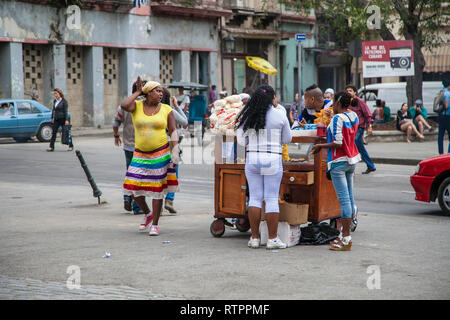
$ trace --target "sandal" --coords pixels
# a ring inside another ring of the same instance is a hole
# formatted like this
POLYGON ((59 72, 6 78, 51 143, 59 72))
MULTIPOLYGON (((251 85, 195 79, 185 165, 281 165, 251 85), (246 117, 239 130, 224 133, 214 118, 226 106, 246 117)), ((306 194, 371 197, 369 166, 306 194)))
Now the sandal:
POLYGON ((71 147, 69 147, 67 151, 72 151, 74 149, 71 147))
POLYGON ((350 251, 351 249, 352 243, 351 239, 348 243, 349 244, 344 244, 343 241, 339 240, 338 243, 332 243, 329 248, 330 250, 337 251, 350 251))
POLYGON ((331 241, 330 242, 330 246, 333 244, 340 244, 338 243, 342 242, 342 238, 343 237, 339 236, 338 237, 331 241))
POLYGON ((45 150, 48 152, 52 152, 55 150, 53 148, 49 148, 45 150))

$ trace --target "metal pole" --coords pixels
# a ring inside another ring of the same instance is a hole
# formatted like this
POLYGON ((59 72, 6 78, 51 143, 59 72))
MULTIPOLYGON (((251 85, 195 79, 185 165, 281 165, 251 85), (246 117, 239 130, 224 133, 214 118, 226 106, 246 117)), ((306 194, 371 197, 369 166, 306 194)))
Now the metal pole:
POLYGON ((80 151, 78 150, 76 150, 76 155, 78 158, 82 167, 93 190, 93 196, 98 198, 98 204, 100 204, 100 197, 102 194, 102 193, 98 188, 91 174, 83 157, 80 151))
POLYGON ((300 108, 302 100, 302 96, 301 92, 302 84, 301 70, 302 62, 302 50, 301 41, 298 41, 298 69, 297 67, 298 75, 298 93, 299 97, 298 102, 298 108, 300 108))
POLYGON ((359 67, 359 57, 356 57, 356 70, 355 85, 357 88, 358 89, 360 88, 360 84, 359 67))

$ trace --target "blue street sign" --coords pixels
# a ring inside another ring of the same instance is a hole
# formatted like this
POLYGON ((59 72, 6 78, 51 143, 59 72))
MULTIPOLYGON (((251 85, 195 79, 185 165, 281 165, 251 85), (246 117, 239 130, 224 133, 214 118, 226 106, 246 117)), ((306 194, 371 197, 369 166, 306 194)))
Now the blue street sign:
POLYGON ((306 39, 306 34, 304 33, 298 33, 300 34, 296 34, 295 37, 297 41, 307 40, 306 39))

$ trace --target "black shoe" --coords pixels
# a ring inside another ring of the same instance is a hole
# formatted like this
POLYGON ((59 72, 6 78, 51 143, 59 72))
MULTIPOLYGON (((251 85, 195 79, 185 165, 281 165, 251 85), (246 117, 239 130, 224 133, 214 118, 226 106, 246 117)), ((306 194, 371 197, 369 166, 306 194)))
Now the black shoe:
POLYGON ((376 168, 370 169, 371 168, 367 168, 367 170, 361 173, 364 174, 370 174, 368 173, 372 172, 376 171, 376 168))
POLYGON ((131 199, 127 199, 125 200, 124 201, 124 209, 127 211, 132 211, 132 201, 131 199))

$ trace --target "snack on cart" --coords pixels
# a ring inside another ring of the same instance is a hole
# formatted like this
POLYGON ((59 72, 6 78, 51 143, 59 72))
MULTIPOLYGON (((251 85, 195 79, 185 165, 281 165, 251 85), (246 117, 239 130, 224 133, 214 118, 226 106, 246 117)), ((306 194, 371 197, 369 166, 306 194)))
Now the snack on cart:
POLYGON ((332 110, 328 109, 321 109, 320 112, 314 114, 317 118, 314 120, 314 124, 318 125, 321 124, 326 127, 328 126, 331 121, 332 115, 332 110))
POLYGON ((214 107, 211 113, 210 120, 210 129, 213 134, 235 135, 234 127, 237 116, 242 109, 243 108, 243 104, 239 95, 231 95, 219 100, 217 100, 213 103, 214 107))
POLYGON ((319 113, 315 113, 316 118, 317 117, 314 121, 315 124, 317 124, 317 136, 326 136, 326 129, 330 123, 333 115, 333 113, 331 109, 322 109, 319 113))

